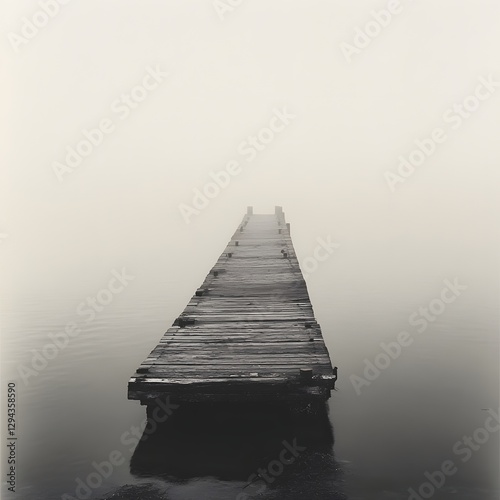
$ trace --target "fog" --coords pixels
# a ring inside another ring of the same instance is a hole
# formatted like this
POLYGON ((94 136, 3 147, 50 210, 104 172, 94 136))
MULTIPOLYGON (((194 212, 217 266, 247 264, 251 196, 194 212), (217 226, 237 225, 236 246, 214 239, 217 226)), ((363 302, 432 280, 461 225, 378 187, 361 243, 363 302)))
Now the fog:
MULTIPOLYGON (((36 297, 66 297, 68 315, 80 301, 107 285, 112 270, 126 269, 134 278, 126 304, 129 312, 149 296, 168 305, 163 319, 167 325, 175 319, 225 247, 249 205, 258 213, 273 213, 275 205, 283 206, 302 268, 322 237, 340 245, 306 280, 319 321, 326 323, 325 339, 338 365, 344 355, 350 368, 360 368, 362 359, 375 353, 379 342, 406 327, 408 314, 438 297, 445 279, 455 279, 469 287, 447 330, 470 337, 481 331, 490 340, 497 361, 498 317, 498 185, 500 106, 499 29, 500 4, 495 0, 400 1, 400 9, 369 43, 347 57, 344 43, 355 47, 355 34, 392 2, 350 1, 246 0, 220 14, 210 0, 87 0, 65 4, 36 35, 22 43, 10 34, 22 35, 23 16, 30 20, 40 7, 29 1, 4 2, 1 22, 3 73, 0 83, 2 111, 0 137, 5 177, 1 186, 0 251, 5 263, 2 275, 2 298, 6 312, 4 340, 18 336, 31 321, 20 313, 36 297), (397 167, 439 128, 442 142, 434 141, 421 164, 401 174, 397 167), (67 166, 69 152, 99 125, 109 132, 98 132, 75 167, 67 166), (337 329, 350 325, 351 330, 361 316, 363 333, 353 337, 337 329), (127 98, 138 84, 137 100, 127 98), (215 175, 224 186, 213 184, 215 175)), ((481 365, 483 358, 478 353, 476 377, 486 395, 498 393, 496 360, 481 365)))
MULTIPOLYGON (((1 231, 7 234, 2 250, 10 265, 6 280, 13 291, 68 290, 68 286, 123 265, 144 276, 144 283, 159 273, 184 281, 187 269, 206 271, 249 205, 262 214, 282 205, 292 226, 298 252, 305 257, 320 236, 330 235, 342 245, 342 254, 360 255, 359 265, 350 272, 359 279, 381 278, 386 287, 404 272, 431 277, 470 269, 488 276, 497 250, 495 182, 498 178, 498 95, 494 94, 456 130, 449 130, 447 140, 392 193, 383 172, 396 171, 399 157, 415 149, 414 141, 429 136, 434 128, 443 126, 442 113, 474 92, 479 77, 493 76, 498 68, 498 2, 484 1, 474 4, 454 1, 403 3, 404 8, 371 44, 347 62, 339 44, 353 42, 355 29, 371 19, 370 9, 387 7, 383 2, 244 2, 220 19, 210 1, 113 1, 69 2, 33 39, 14 50, 5 36, 2 51, 7 58, 3 83, 4 118, 2 138, 7 178, 1 231), (204 189, 211 171, 221 171, 231 159, 239 162, 241 171, 187 226, 178 205, 192 203, 195 188, 204 189), (64 161, 68 148, 83 139, 82 128, 93 129, 107 116, 117 127, 71 172, 57 176, 52 164, 64 161), (240 143, 267 126, 275 108, 285 108, 296 117, 251 161, 236 151, 240 143), (114 101, 140 83, 148 68, 158 65, 170 75, 124 118, 110 109, 114 101)), ((21 18, 36 12, 28 1, 4 6, 3 31, 20 33, 21 18)))

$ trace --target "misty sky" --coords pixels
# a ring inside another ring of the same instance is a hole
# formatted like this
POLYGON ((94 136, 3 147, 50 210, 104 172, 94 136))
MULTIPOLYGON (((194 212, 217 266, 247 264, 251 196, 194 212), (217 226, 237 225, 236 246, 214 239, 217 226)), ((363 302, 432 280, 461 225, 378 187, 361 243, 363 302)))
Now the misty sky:
POLYGON ((390 2, 357 0, 245 0, 220 18, 211 0, 72 0, 26 43, 17 43, 25 18, 31 19, 40 9, 35 1, 4 0, 0 24, 3 67, 0 97, 3 109, 0 136, 5 178, 2 183, 0 233, 5 234, 0 250, 7 260, 6 291, 12 294, 75 290, 92 279, 91 290, 114 269, 125 266, 148 283, 161 274, 181 283, 188 270, 195 277, 184 286, 192 291, 222 251, 249 204, 258 212, 272 212, 275 205, 283 205, 300 259, 312 253, 318 237, 331 236, 342 245, 337 260, 324 264, 325 280, 333 279, 334 265, 354 279, 395 280, 402 270, 431 277, 438 283, 448 276, 461 274, 493 275, 498 248, 496 193, 499 166, 500 90, 499 86, 466 118, 453 120, 450 110, 475 92, 482 79, 499 82, 500 4, 497 0, 403 0, 388 25, 348 62, 340 44, 353 44, 357 26, 361 29, 390 2), (392 193, 383 173, 397 170, 399 155, 408 157, 418 139, 428 138, 436 127, 445 130, 446 140, 392 193), (204 189, 211 173, 225 169, 229 162, 237 162, 241 171, 187 225, 178 207, 191 204, 195 189, 204 189), (53 162, 64 163, 68 147, 75 148, 84 137, 81 130, 96 128, 103 119, 112 130, 75 169, 58 179, 53 162), (269 125, 277 110, 294 116, 253 159, 241 153, 243 143, 269 125), (121 100, 155 68, 161 68, 160 82, 127 111, 121 100))

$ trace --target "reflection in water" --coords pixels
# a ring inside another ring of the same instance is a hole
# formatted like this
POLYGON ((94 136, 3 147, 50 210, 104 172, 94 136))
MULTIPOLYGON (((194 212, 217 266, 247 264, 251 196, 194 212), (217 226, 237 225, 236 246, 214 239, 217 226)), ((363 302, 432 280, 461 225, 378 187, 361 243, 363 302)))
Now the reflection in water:
POLYGON ((342 475, 333 455, 333 433, 325 404, 318 407, 291 407, 282 404, 256 403, 235 404, 221 403, 182 403, 153 434, 144 434, 131 459, 131 473, 139 478, 159 479, 178 484, 187 484, 191 479, 212 478, 237 485, 222 493, 222 487, 218 498, 230 498, 241 500, 248 498, 290 499, 309 498, 340 500, 346 498, 341 491, 342 475))

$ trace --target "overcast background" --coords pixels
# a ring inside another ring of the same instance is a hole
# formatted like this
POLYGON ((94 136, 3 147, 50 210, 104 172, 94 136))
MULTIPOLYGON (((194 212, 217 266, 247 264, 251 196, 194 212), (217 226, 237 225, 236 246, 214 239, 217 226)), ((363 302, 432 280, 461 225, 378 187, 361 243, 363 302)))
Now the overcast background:
MULTIPOLYGON (((444 279, 457 277, 470 288, 456 325, 475 325, 463 335, 483 329, 493 357, 485 364, 479 354, 470 369, 476 381, 492 398, 483 405, 495 408, 498 391, 498 189, 500 149, 500 87, 456 131, 443 121, 443 113, 475 92, 480 77, 500 80, 500 3, 496 0, 401 0, 401 10, 373 41, 347 61, 340 44, 353 42, 356 27, 364 28, 374 10, 387 9, 387 1, 245 0, 221 19, 210 0, 72 0, 27 43, 14 50, 8 34, 20 34, 24 15, 30 19, 40 8, 32 1, 3 0, 0 24, 2 65, 0 140, 4 178, 1 187, 0 233, 3 268, 4 339, 21 335, 31 313, 27 304, 35 297, 72 297, 74 306, 107 284, 111 270, 125 268, 134 276, 133 296, 168 302, 167 327, 180 312, 224 248, 249 204, 258 213, 274 212, 274 205, 283 205, 300 261, 312 255, 318 239, 330 237, 341 246, 307 280, 319 321, 331 325, 324 334, 336 365, 348 364, 344 377, 345 391, 352 391, 347 376, 362 369, 363 358, 376 355, 379 341, 407 327, 407 313, 439 296, 444 279), (445 129, 448 139, 392 193, 383 174, 388 170, 396 171, 399 156, 415 150, 414 140, 429 137, 436 126, 445 129), (53 169, 82 138, 82 129, 95 128, 103 118, 111 118, 116 128, 73 172, 64 174, 61 183, 53 169), (243 170, 187 224, 178 206, 192 204, 195 189, 204 189, 212 171, 223 170, 231 159, 239 162, 243 170), (237 151, 240 143, 269 125, 274 110, 285 108, 296 117, 251 163, 237 151), (123 120, 111 109, 114 101, 140 83, 149 68, 158 66, 170 74, 123 120), (354 335, 355 318, 366 319, 354 335), (378 336, 369 330, 378 317, 378 336), (354 331, 339 330, 348 324, 354 331)), ((137 357, 140 362, 163 332, 158 330, 137 357)), ((20 345, 17 359, 29 361, 28 345, 20 345)), ((126 301, 129 312, 140 302, 118 298, 126 301)), ((134 363, 121 369, 132 374, 134 363)), ((460 360, 467 364, 466 348, 460 360)))
MULTIPOLYGON (((204 271, 208 268, 197 246, 202 244, 209 262, 214 261, 208 250, 223 246, 222 235, 229 234, 249 203, 262 213, 282 204, 295 228, 297 250, 305 254, 316 237, 329 233, 343 243, 345 252, 364 251, 369 272, 375 272, 377 258, 394 252, 395 267, 408 249, 425 260, 427 272, 439 264, 432 257, 431 247, 450 248, 446 261, 458 259, 488 267, 494 252, 494 181, 498 178, 500 98, 495 94, 441 146, 393 195, 382 173, 397 166, 397 157, 414 149, 414 140, 443 125, 442 112, 474 92, 479 76, 498 75, 499 5, 497 1, 402 2, 404 9, 380 35, 349 64, 340 49, 341 42, 353 43, 355 26, 364 26, 371 18, 370 9, 386 7, 386 2, 358 1, 245 1, 221 21, 210 1, 99 1, 72 1, 15 55, 7 38, 9 31, 20 33, 21 18, 36 13, 34 2, 4 1, 2 50, 4 55, 2 149, 8 177, 0 230, 9 235, 2 250, 6 258, 12 253, 7 283, 16 290, 66 289, 68 280, 78 281, 99 267, 106 271, 117 261, 135 268, 146 264, 137 258, 146 246, 151 260, 168 258, 171 273, 184 276, 186 261, 204 271), (194 189, 204 187, 210 171, 223 169, 229 160, 238 159, 237 144, 267 125, 274 107, 285 106, 298 117, 201 213, 186 226, 177 205, 191 202, 194 189), (53 161, 64 161, 66 147, 82 140, 81 129, 95 127, 105 116, 114 119, 116 130, 60 184, 52 168, 53 161), (159 65, 172 74, 124 122, 109 108, 114 101, 141 81, 148 65, 159 65), (387 235, 395 235, 401 248, 396 250, 387 235), (428 250, 425 254, 414 252, 417 245, 428 250)), ((406 269, 420 266, 414 260, 406 269)))

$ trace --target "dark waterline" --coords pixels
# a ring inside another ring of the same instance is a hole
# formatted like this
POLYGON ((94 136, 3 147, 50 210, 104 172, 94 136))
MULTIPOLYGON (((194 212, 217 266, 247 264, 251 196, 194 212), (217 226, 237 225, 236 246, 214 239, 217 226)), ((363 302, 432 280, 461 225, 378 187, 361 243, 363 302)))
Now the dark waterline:
POLYGON ((219 492, 220 498, 243 500, 247 498, 331 498, 335 500, 342 500, 346 498, 342 491, 342 474, 333 454, 333 434, 325 405, 315 409, 274 404, 257 405, 253 404, 184 404, 175 409, 166 422, 160 424, 154 433, 145 432, 131 459, 131 473, 138 478, 158 479, 177 484, 187 484, 194 479, 208 477, 226 483, 226 491, 219 492))

